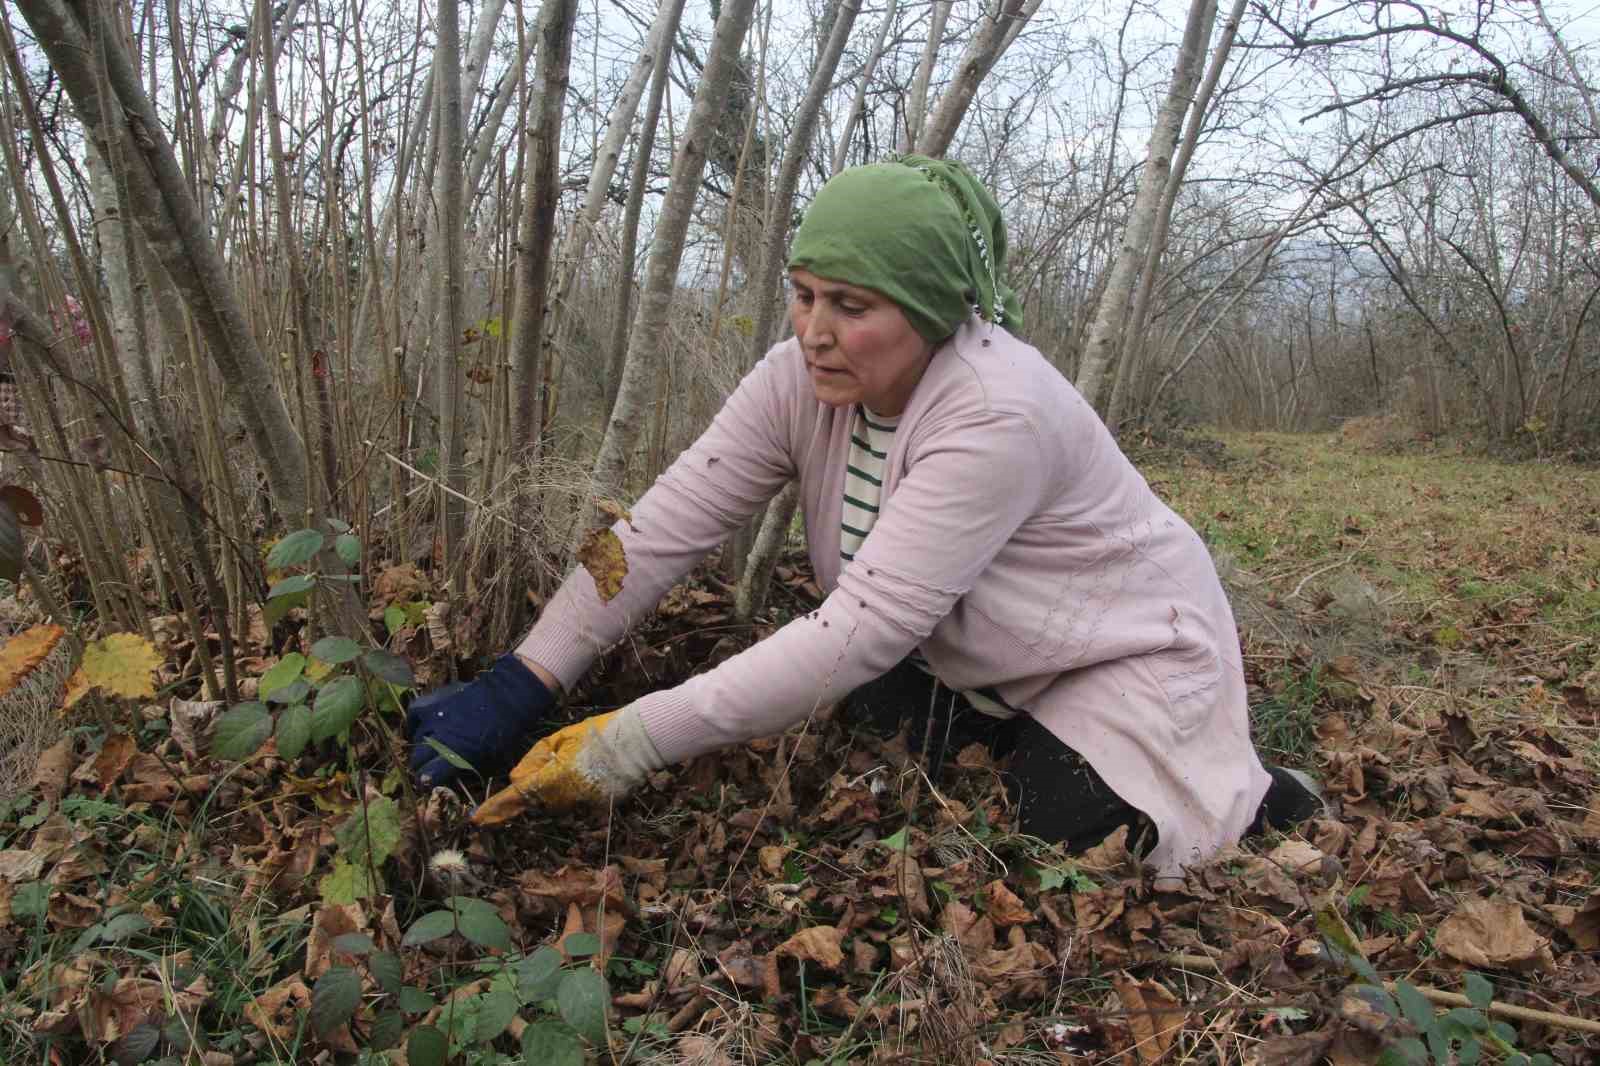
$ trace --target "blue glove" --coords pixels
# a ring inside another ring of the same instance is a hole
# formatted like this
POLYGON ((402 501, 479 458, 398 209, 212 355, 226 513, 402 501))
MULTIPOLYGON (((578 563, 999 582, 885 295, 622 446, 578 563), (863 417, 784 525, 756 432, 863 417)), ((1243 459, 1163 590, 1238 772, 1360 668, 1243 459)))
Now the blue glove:
POLYGON ((485 778, 507 772, 533 744, 537 727, 555 706, 555 696, 526 665, 509 653, 498 658, 490 669, 482 672, 469 683, 451 683, 413 701, 407 711, 406 734, 412 743, 410 766, 423 788, 454 784, 462 773, 425 741, 434 739, 466 760, 485 778))

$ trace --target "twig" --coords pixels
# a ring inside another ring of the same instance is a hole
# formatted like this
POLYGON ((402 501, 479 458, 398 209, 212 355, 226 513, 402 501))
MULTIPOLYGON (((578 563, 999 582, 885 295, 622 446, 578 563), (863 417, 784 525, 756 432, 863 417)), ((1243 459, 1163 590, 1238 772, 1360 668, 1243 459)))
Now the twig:
MULTIPOLYGON (((1537 1023, 1574 1031, 1600 1035, 1600 1021, 1506 1003, 1491 1002, 1484 1011, 1490 1016, 1537 1023)), ((1452 1007, 1473 1007, 1471 1000, 1465 995, 1424 986, 1413 986, 1424 998, 1437 1005, 1452 1007)), ((1170 957, 1170 961, 1179 966, 1199 971, 1216 973, 1220 972, 1220 966, 1215 960, 1207 956, 1189 954, 1178 954, 1170 957)), ((1385 982, 1385 987, 1393 992, 1395 982, 1385 982)))
MULTIPOLYGON (((429 484, 477 509, 486 509, 486 505, 454 489, 407 463, 385 449, 382 454, 392 462, 429 484)), ((514 531, 527 535, 533 535, 533 531, 523 528, 496 511, 490 510, 490 515, 511 527, 514 531)), ((384 507, 374 514, 374 519, 378 518, 388 510, 393 504, 384 507)), ((364 440, 363 444, 372 447, 377 447, 371 440, 364 440)), ((407 493, 407 498, 416 490, 407 493)))
POLYGON ((1311 579, 1320 575, 1348 564, 1354 559, 1352 554, 1325 566, 1314 570, 1304 576, 1287 598, 1292 599, 1297 598, 1305 586, 1311 579))

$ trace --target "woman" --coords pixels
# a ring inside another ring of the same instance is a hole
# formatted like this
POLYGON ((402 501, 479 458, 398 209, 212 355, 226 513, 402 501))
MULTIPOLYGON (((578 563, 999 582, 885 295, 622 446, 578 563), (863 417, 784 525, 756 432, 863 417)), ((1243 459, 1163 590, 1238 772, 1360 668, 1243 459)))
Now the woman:
MULTIPOLYGON (((555 700, 714 545, 753 515, 788 479, 799 478, 811 561, 826 598, 820 608, 703 675, 545 737, 514 770, 512 786, 485 802, 474 820, 494 825, 534 801, 553 807, 623 795, 655 768, 782 730, 873 681, 852 703, 874 718, 930 695, 906 679, 927 672, 981 711, 1008 717, 1022 829, 1081 848, 1122 824, 1144 828, 1149 860, 1167 877, 1236 840, 1266 813, 1275 823, 1312 812, 1316 800, 1288 776, 1268 775, 1249 741, 1243 669, 1231 611, 1203 542, 1149 490, 1084 399, 1020 334, 1021 309, 1004 280, 1006 235, 996 202, 961 164, 912 156, 842 172, 823 187, 796 234, 789 263, 794 337, 776 346, 739 386, 710 427, 615 527, 630 566, 621 593, 604 603, 585 569, 573 572, 520 646, 464 689, 419 700, 409 713, 414 741, 437 740, 489 774, 507 768, 555 700)), ((432 746, 419 742, 412 761, 426 783, 454 774, 432 746)))

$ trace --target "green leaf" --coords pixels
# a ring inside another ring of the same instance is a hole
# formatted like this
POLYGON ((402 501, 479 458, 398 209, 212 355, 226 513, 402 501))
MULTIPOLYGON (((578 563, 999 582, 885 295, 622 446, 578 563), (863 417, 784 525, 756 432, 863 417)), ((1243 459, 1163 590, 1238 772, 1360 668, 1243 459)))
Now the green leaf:
POLYGON ((367 968, 380 988, 386 993, 395 994, 400 990, 403 976, 403 966, 398 956, 389 952, 375 952, 366 959, 367 968))
POLYGON ((302 592, 279 596, 268 600, 263 612, 264 624, 270 628, 286 617, 291 610, 304 606, 309 600, 310 594, 308 590, 302 592))
POLYGON ((568 956, 575 959, 592 955, 600 951, 602 945, 599 937, 595 934, 584 932, 571 934, 563 941, 561 946, 568 956))
POLYGON ((479 912, 463 913, 459 915, 459 931, 471 942, 485 948, 508 951, 513 947, 508 926, 497 914, 491 911, 487 914, 479 912))
POLYGON ((1486 1011, 1493 999, 1494 989, 1492 982, 1476 972, 1467 972, 1464 977, 1464 991, 1470 1003, 1481 1011, 1486 1011))
POLYGON ((325 1036, 347 1022, 353 1017, 361 999, 361 980, 358 972, 349 966, 332 966, 320 977, 313 988, 310 1015, 313 1026, 318 1033, 325 1036))
POLYGON ((1458 1066, 1477 1066, 1481 1059, 1482 1045, 1476 1037, 1470 1035, 1461 1038, 1461 1046, 1456 1053, 1458 1066))
POLYGON ((330 516, 324 519, 326 523, 331 530, 337 534, 349 532, 352 528, 348 522, 339 518, 330 516))
POLYGON ((149 928, 152 923, 142 915, 135 913, 122 913, 105 922, 101 935, 102 940, 109 943, 119 942, 149 928))
POLYGON ((314 586, 315 578, 310 574, 299 574, 282 580, 271 586, 268 593, 268 599, 272 600, 295 594, 307 592, 314 586))
POLYGON ((606 1006, 609 996, 605 980, 601 975, 588 967, 568 971, 562 976, 557 993, 557 1002, 562 1018, 578 1032, 596 1044, 604 1044, 606 1027, 606 1006))
POLYGON ((303 703, 298 703, 283 710, 279 715, 276 727, 277 753, 286 760, 294 760, 303 752, 310 740, 312 728, 312 718, 310 709, 303 703))
POLYGON ((378 895, 384 890, 381 881, 374 882, 372 869, 366 865, 356 865, 341 856, 335 858, 331 870, 319 880, 319 893, 324 901, 334 904, 349 904, 378 895))
POLYGON ((584 1049, 580 1038, 570 1026, 554 1020, 544 1020, 529 1026, 524 1030, 522 1041, 522 1053, 524 1066, 584 1066, 584 1049))
POLYGON ((1429 1062, 1428 1051, 1421 1041, 1414 1038, 1406 1038, 1385 1049, 1376 1061, 1378 1066, 1425 1066, 1429 1062))
POLYGON ((473 1039, 478 1042, 488 1042, 501 1034, 517 1014, 519 1006, 516 996, 509 991, 499 990, 485 993, 480 997, 476 1022, 473 1029, 473 1039))
POLYGON ((444 1033, 434 1026, 424 1025, 412 1031, 407 1041, 406 1054, 408 1066, 444 1066, 448 1048, 448 1042, 444 1033))
POLYGON ((523 999, 533 1001, 552 998, 555 990, 551 979, 560 972, 563 962, 563 956, 551 946, 541 946, 533 954, 518 961, 512 968, 517 982, 518 993, 523 999))
POLYGON ((408 662, 403 658, 391 652, 381 649, 370 649, 362 657, 364 664, 369 671, 381 679, 397 686, 409 688, 414 686, 415 680, 413 672, 408 662))
POLYGON ((218 718, 210 752, 214 757, 231 760, 242 760, 254 754, 265 742, 272 732, 273 724, 266 707, 258 702, 239 704, 218 718))
POLYGON ((258 686, 258 693, 263 698, 268 698, 276 691, 302 677, 307 661, 304 655, 297 652, 291 652, 282 658, 261 676, 258 686))
POLYGON ((357 679, 350 676, 342 676, 320 688, 315 701, 312 728, 313 739, 319 743, 343 733, 353 724, 361 709, 363 702, 362 688, 357 679))
POLYGON ((371 1049, 380 1051, 399 1046, 404 1028, 404 1016, 399 1010, 387 1010, 377 1014, 368 1036, 367 1043, 371 1049))
POLYGON ((374 952, 376 945, 368 934, 361 932, 349 932, 336 937, 332 943, 334 949, 345 954, 356 956, 364 956, 374 952))
POLYGON ((899 830, 890 836, 876 842, 881 846, 895 851, 904 850, 907 845, 907 826, 902 826, 899 830))
POLYGON ((1488 1020, 1479 1010, 1457 1007, 1446 1012, 1439 1020, 1441 1025, 1454 1026, 1465 1032, 1474 1033, 1488 1032, 1488 1020))
POLYGON ((46 915, 50 888, 46 882, 36 881, 21 885, 15 889, 11 901, 12 915, 21 918, 41 918, 46 915))
POLYGON ((442 938, 449 935, 455 931, 456 915, 448 910, 440 910, 426 914, 413 923, 402 938, 402 945, 408 947, 419 946, 442 938))
POLYGON ((277 542, 267 556, 266 565, 269 570, 280 570, 288 567, 302 564, 314 558, 323 548, 326 538, 322 532, 312 529, 303 529, 288 534, 277 542))
POLYGON ((386 629, 391 636, 405 626, 407 622, 406 613, 402 608, 392 604, 384 609, 384 621, 386 629))
POLYGON ((1432 1026, 1435 1014, 1433 1006, 1416 987, 1405 981, 1401 980, 1394 983, 1394 995, 1406 1019, 1419 1029, 1425 1032, 1432 1026))
POLYGON ((112 1043, 109 1050, 112 1061, 124 1066, 145 1062, 153 1055, 160 1041, 161 1033, 157 1026, 146 1020, 134 1025, 124 1036, 112 1043))
POLYGON ((360 646, 352 639, 342 636, 328 636, 319 640, 312 646, 311 655, 321 661, 334 666, 354 660, 360 653, 360 646))
POLYGON ((433 737, 426 737, 423 742, 443 758, 450 765, 463 771, 476 772, 475 768, 463 757, 433 737))
POLYGON ((305 677, 300 677, 273 691, 271 695, 266 697, 268 703, 285 704, 303 703, 311 690, 310 682, 305 677))
POLYGON ((400 991, 397 997, 397 1004, 402 1011, 411 1014, 425 1014, 433 1009, 436 1004, 435 999, 427 992, 414 986, 404 986, 400 991))
POLYGON ((348 566, 356 566, 361 559, 362 545, 360 539, 352 533, 346 532, 340 534, 335 540, 334 548, 337 555, 348 566))
POLYGON ((353 862, 380 865, 393 853, 401 839, 401 812, 395 801, 385 796, 372 796, 354 809, 351 815, 334 833, 343 855, 353 862))

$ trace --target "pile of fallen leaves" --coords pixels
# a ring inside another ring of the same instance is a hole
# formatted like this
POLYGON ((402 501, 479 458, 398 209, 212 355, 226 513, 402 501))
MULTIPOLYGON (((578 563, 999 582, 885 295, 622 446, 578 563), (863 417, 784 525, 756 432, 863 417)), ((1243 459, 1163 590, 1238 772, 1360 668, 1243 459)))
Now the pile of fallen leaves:
MULTIPOLYGON (((420 1057, 407 1035, 448 1026, 452 1010, 475 1011, 459 1062, 522 1062, 522 1039, 563 1005, 531 997, 499 1012, 496 960, 543 958, 606 976, 610 1016, 592 1061, 735 1063, 950 1063, 1367 1062, 1417 1029, 1353 994, 1352 951, 1386 979, 1454 993, 1470 971, 1490 978, 1497 1002, 1585 1020, 1600 1000, 1600 811, 1593 762, 1572 747, 1572 728, 1600 727, 1600 694, 1575 686, 1536 688, 1525 715, 1467 715, 1444 692, 1368 677, 1354 663, 1321 697, 1314 768, 1328 784, 1333 809, 1289 835, 1246 841, 1176 884, 1154 882, 1118 836, 1076 858, 1016 833, 993 759, 974 745, 930 773, 904 741, 853 734, 825 713, 787 734, 658 773, 635 798, 587 817, 534 815, 481 835, 464 823, 469 796, 412 794, 391 713, 368 712, 343 750, 330 742, 287 761, 270 742, 242 765, 210 758, 206 729, 220 708, 193 700, 117 703, 122 729, 77 728, 41 759, 30 791, 0 800, 0 1048, 19 1061, 325 1062, 383 1044, 394 1063, 420 1057), (418 919, 467 896, 493 907, 492 935, 417 937, 418 919), (354 854, 371 880, 329 877, 354 854)), ((602 665, 575 705, 611 707, 721 659, 757 636, 731 624, 726 589, 704 577, 674 590, 655 619, 602 665)), ((1519 1046, 1571 1064, 1592 1062, 1600 1027, 1514 1019, 1519 1046)), ((269 647, 264 630, 245 660, 258 676, 290 649, 269 647)), ((394 643, 415 655, 429 622, 419 615, 394 643)), ((803 600, 810 584, 802 570, 783 570, 784 588, 803 600)), ((418 675, 439 676, 439 662, 417 660, 418 675)))

